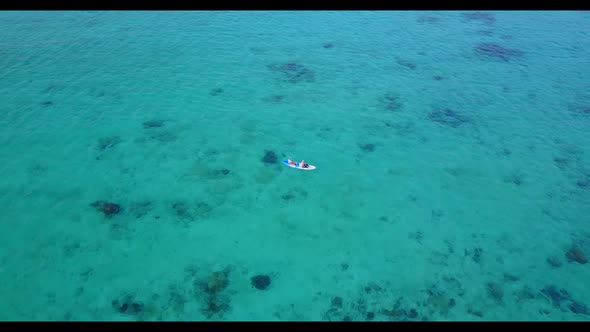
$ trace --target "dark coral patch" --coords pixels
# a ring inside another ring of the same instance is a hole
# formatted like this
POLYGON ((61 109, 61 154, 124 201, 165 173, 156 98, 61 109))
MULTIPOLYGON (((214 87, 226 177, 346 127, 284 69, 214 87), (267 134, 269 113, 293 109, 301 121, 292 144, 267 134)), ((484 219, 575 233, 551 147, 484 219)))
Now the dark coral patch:
POLYGON ((501 60, 507 62, 515 59, 520 57, 524 54, 522 51, 514 49, 510 49, 494 43, 479 43, 473 47, 476 54, 486 58, 501 60))
POLYGON ((323 48, 329 49, 334 47, 334 44, 332 43, 325 43, 324 45, 323 43, 323 48))
POLYGON ((443 109, 437 109, 429 113, 428 117, 431 121, 439 123, 453 128, 457 128, 462 125, 470 122, 469 118, 457 112, 447 108, 443 109))
MULTIPOLYGON (((223 291, 229 287, 229 278, 230 268, 228 267, 221 271, 216 271, 211 273, 203 280, 194 279, 193 284, 196 295, 198 294, 198 298, 202 298, 200 292, 204 292, 203 297, 204 301, 201 310, 204 315, 209 319, 215 315, 221 316, 230 309, 229 298, 223 295, 223 291)), ((190 266, 184 270, 189 273, 189 275, 194 276, 200 269, 196 266, 190 266)))
POLYGON ((114 215, 118 214, 121 212, 121 208, 118 204, 104 201, 96 201, 92 203, 91 202, 91 206, 102 212, 106 217, 110 217, 114 215))
POLYGON ((440 81, 444 79, 444 77, 440 75, 434 75, 433 78, 434 80, 439 81, 440 81))
POLYGON ((215 295, 220 292, 227 287, 229 283, 228 276, 229 273, 226 271, 218 271, 212 273, 207 279, 206 287, 205 288, 205 292, 211 295, 215 295))
POLYGON ((42 106, 47 107, 53 106, 53 102, 51 101, 45 101, 41 103, 42 106))

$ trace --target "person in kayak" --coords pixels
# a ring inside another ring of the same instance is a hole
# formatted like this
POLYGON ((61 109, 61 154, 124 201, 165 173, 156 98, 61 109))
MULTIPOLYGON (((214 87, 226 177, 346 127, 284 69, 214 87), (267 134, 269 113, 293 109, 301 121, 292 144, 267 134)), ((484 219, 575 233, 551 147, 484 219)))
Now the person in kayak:
POLYGON ((304 168, 308 168, 309 166, 303 159, 300 163, 301 167, 304 168))
POLYGON ((297 165, 297 163, 289 158, 288 161, 287 159, 289 165, 293 165, 293 166, 297 165))

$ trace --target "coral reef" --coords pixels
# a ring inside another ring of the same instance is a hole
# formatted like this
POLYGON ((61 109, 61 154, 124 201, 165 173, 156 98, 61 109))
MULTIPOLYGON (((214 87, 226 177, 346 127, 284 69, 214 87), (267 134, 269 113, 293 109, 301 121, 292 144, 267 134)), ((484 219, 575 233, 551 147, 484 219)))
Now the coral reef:
POLYGON ((228 286, 228 277, 227 272, 222 271, 222 272, 218 271, 214 272, 210 275, 209 276, 207 280, 207 285, 206 292, 212 294, 217 294, 228 286))
MULTIPOLYGON (((231 309, 230 302, 230 298, 223 294, 229 285, 229 279, 230 267, 226 267, 223 271, 215 271, 206 276, 204 280, 202 279, 195 278, 193 282, 193 286, 195 290, 195 294, 198 300, 202 300, 201 312, 209 319, 215 316, 222 317, 224 313, 231 309), (202 296, 204 293, 204 299, 202 296)), ((187 271, 192 278, 198 272, 198 268, 190 267, 187 271)))

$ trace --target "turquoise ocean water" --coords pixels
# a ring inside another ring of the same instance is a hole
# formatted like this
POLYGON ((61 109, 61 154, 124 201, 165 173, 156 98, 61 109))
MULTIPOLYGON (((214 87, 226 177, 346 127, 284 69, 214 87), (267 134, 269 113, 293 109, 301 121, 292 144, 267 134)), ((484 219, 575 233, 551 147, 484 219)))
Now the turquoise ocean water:
POLYGON ((582 12, 57 12, 0 12, 0 177, 0 319, 5 320, 468 320, 588 320, 590 316, 590 218, 590 13, 582 12), (317 166, 310 172, 287 168, 280 162, 288 157, 317 166))

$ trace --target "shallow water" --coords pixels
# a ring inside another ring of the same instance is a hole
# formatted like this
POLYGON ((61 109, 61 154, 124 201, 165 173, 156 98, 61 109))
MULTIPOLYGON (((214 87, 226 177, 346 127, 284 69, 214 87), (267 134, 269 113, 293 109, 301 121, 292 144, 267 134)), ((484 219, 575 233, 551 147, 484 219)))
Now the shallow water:
POLYGON ((245 12, 0 12, 0 144, 0 230, 1 320, 589 320, 590 265, 584 261, 590 256, 590 169, 588 151, 590 144, 590 15, 586 12, 245 12), (305 160, 318 168, 307 173, 282 165, 282 159, 305 160))

